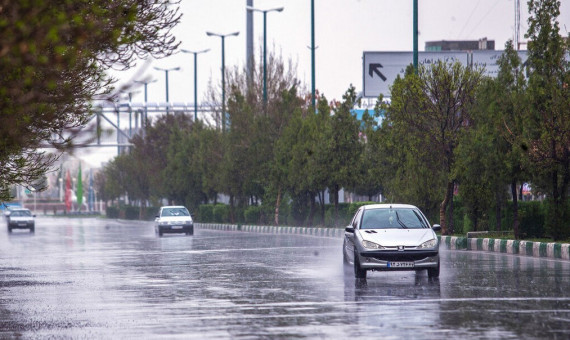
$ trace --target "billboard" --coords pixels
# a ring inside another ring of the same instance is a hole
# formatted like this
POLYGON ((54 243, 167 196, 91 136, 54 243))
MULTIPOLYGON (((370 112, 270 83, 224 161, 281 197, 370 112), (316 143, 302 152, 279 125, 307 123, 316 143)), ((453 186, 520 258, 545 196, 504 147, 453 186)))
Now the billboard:
MULTIPOLYGON (((413 62, 413 52, 363 52, 363 97, 378 97, 381 93, 388 98, 390 95, 390 87, 399 74, 403 78, 406 67, 413 62)), ((418 52, 418 63, 428 65, 438 60, 442 60, 450 62, 458 61, 464 65, 480 65, 485 67, 485 74, 493 77, 497 75, 498 71, 497 60, 504 51, 486 50, 477 50, 469 52, 461 51, 440 51, 418 52)), ((520 57, 523 63, 527 60, 527 51, 518 51, 520 57)))

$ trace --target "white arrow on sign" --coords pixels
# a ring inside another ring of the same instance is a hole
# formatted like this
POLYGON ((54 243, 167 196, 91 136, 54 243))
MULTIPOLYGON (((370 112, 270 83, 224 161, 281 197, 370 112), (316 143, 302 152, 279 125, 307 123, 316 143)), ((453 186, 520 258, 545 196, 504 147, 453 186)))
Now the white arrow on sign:
MULTIPOLYGON (((378 97, 381 93, 388 98, 390 95, 390 87, 398 75, 403 77, 406 67, 412 63, 413 52, 363 52, 363 97, 378 97)), ((471 58, 473 65, 485 66, 485 74, 493 77, 497 75, 498 71, 497 60, 504 51, 488 50, 478 50, 470 52, 453 51, 431 52, 418 52, 418 60, 420 64, 431 64, 439 60, 443 60, 451 62, 458 61, 465 65, 471 58), (472 58, 467 57, 472 52, 472 58)), ((523 63, 527 60, 527 51, 518 51, 520 57, 523 63)))

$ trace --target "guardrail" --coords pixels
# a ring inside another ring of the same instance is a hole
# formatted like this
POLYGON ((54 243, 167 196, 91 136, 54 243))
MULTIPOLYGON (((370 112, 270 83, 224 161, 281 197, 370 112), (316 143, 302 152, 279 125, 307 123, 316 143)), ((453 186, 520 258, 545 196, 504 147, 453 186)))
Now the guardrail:
MULTIPOLYGON (((440 247, 451 250, 461 250, 484 251, 530 256, 570 260, 570 244, 551 243, 485 238, 473 238, 449 236, 438 236, 440 243, 440 247)), ((344 237, 344 229, 336 228, 301 227, 279 226, 268 226, 229 224, 201 223, 195 223, 195 227, 206 229, 277 234, 291 234, 338 238, 344 237)))

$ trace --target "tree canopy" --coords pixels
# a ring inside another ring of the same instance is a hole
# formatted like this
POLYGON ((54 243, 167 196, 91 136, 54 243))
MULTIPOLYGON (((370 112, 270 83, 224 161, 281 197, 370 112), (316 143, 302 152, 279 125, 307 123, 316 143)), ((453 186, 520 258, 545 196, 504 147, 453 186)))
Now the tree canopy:
POLYGON ((0 199, 9 199, 8 186, 15 184, 29 185, 49 169, 58 156, 37 151, 40 147, 50 145, 60 149, 72 146, 72 138, 66 132, 83 127, 92 115, 91 100, 111 94, 113 80, 107 76, 106 71, 113 66, 123 69, 133 66, 134 57, 144 58, 149 57, 160 58, 171 54, 178 45, 170 32, 180 19, 177 6, 168 0, 79 0, 75 1, 55 0, 10 1, 2 0, 0 4, 0 127, 0 199))

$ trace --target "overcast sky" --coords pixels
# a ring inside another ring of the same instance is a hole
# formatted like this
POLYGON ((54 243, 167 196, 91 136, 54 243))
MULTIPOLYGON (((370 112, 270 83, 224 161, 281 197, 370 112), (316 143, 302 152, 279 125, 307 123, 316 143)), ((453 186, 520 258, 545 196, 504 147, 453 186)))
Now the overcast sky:
MULTIPOLYGON (((411 51, 413 47, 412 26, 412 0, 315 0, 316 56, 316 88, 330 100, 340 99, 351 83, 362 92, 362 51, 411 51)), ((199 104, 203 100, 210 81, 218 86, 221 82, 221 38, 206 36, 206 30, 222 34, 240 31, 239 36, 226 38, 226 67, 244 66, 246 55, 246 0, 181 0, 182 21, 173 32, 181 44, 181 48, 189 50, 210 49, 209 53, 198 55, 198 92, 199 104)), ((496 49, 502 50, 506 41, 514 37, 514 0, 419 0, 419 50, 423 52, 426 41, 441 40, 477 40, 484 37, 495 41, 496 49)), ((296 64, 298 77, 309 92, 311 87, 311 57, 309 48, 311 41, 310 0, 254 0, 254 7, 261 9, 284 7, 284 12, 268 12, 267 29, 269 47, 296 64)), ((169 97, 171 102, 187 102, 193 104, 194 80, 193 55, 179 53, 165 59, 153 60, 146 64, 141 61, 130 72, 112 73, 121 79, 120 84, 147 76, 158 80, 148 86, 149 102, 165 102, 165 73, 153 70, 154 66, 165 68, 182 67, 181 71, 169 73, 169 97)), ((116 155, 116 148, 87 148, 78 153, 88 164, 96 167, 116 155)), ((263 18, 261 13, 254 13, 254 47, 257 58, 262 47, 263 18)), ((567 35, 570 28, 570 0, 563 0, 559 20, 562 35, 567 35)), ((521 0, 521 42, 528 27, 527 23, 528 15, 526 0, 521 0)), ((133 96, 133 102, 144 102, 143 88, 138 88, 133 96)), ((124 124, 127 118, 123 117, 120 121, 124 124)))
MULTIPOLYGON (((339 99, 351 83, 358 91, 362 91, 362 51, 411 51, 413 46, 412 27, 412 0, 315 0, 316 78, 316 87, 329 99, 339 99)), ((173 32, 183 49, 192 50, 210 49, 209 53, 198 55, 198 92, 199 102, 203 99, 209 83, 221 84, 221 39, 217 37, 208 37, 205 32, 210 31, 222 34, 239 31, 239 36, 226 38, 225 53, 225 67, 244 66, 246 55, 246 0, 181 0, 182 21, 173 32)), ((495 41, 495 49, 502 50, 506 41, 514 37, 514 0, 419 0, 419 50, 423 52, 426 41, 441 40, 475 40, 485 37, 495 41)), ((272 12, 267 14, 267 36, 268 48, 274 50, 285 59, 291 59, 297 66, 297 74, 300 81, 310 90, 311 74, 310 44, 311 38, 310 0, 254 0, 254 7, 261 9, 284 7, 284 12, 272 12)), ((141 61, 129 72, 119 73, 122 82, 130 80, 137 71, 158 80, 148 86, 149 101, 165 101, 165 73, 154 70, 153 66, 166 68, 180 66, 183 70, 169 73, 169 96, 171 102, 193 102, 194 80, 193 55, 179 53, 165 59, 151 61, 145 70, 141 61)), ((255 12, 254 17, 254 49, 257 58, 262 47, 263 29, 263 14, 255 12)), ((567 35, 570 28, 570 1, 562 1, 560 20, 561 34, 567 35)), ((526 1, 521 0, 521 42, 528 27, 528 13, 526 1)), ((144 101, 142 88, 139 93, 133 95, 133 101, 138 102, 144 101)))

